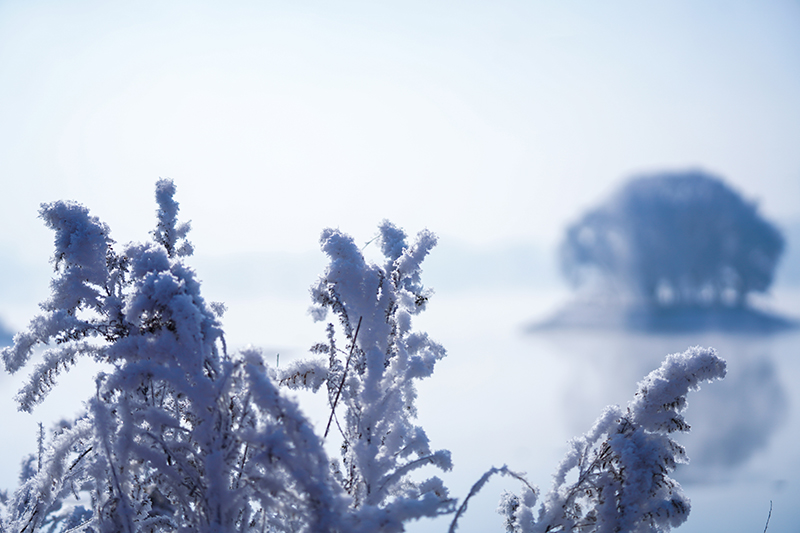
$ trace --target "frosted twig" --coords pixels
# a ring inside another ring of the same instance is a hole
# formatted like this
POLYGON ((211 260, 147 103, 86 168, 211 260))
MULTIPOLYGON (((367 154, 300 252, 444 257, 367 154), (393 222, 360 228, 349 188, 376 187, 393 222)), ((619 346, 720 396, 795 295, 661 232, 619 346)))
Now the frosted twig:
POLYGON ((357 337, 358 335, 363 317, 359 317, 359 319, 348 356, 340 385, 338 389, 332 405, 331 414, 327 423, 323 438, 326 438, 335 413, 335 409, 345 382, 347 372, 351 358, 355 349, 357 337))
POLYGON ((537 490, 525 479, 523 475, 510 470, 506 465, 499 468, 493 467, 483 474, 479 480, 471 487, 470 491, 456 512, 447 533, 453 533, 456 531, 458 519, 466 510, 468 501, 480 491, 493 475, 498 473, 512 477, 518 480, 528 487, 534 494, 537 490))
POLYGON ((764 533, 768 532, 767 531, 771 516, 773 504, 772 500, 770 500, 770 506, 767 520, 765 526, 764 533))

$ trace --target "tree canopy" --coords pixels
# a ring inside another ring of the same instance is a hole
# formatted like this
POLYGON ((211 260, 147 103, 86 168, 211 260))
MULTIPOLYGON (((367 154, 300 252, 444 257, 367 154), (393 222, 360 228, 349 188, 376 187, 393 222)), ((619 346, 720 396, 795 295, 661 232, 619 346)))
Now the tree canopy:
POLYGON ((633 178, 604 203, 586 213, 580 220, 568 227, 560 252, 562 270, 574 285, 581 285, 596 277, 642 302, 658 306, 745 306, 748 293, 766 291, 772 283, 776 267, 784 248, 784 238, 778 229, 759 214, 756 203, 747 200, 716 176, 700 171, 660 173, 633 178))

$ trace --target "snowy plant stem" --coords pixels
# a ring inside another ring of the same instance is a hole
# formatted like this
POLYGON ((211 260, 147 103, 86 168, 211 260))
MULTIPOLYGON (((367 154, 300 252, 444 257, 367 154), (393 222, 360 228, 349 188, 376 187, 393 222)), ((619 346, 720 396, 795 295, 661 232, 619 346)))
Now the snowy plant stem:
POLYGON ((493 467, 483 474, 479 480, 474 483, 464 500, 457 510, 449 527, 448 533, 455 533, 459 518, 463 515, 467 508, 469 500, 478 493, 494 474, 498 473, 512 477, 520 481, 529 489, 535 493, 536 489, 526 480, 523 474, 514 472, 508 469, 507 464, 499 468, 493 467))
POLYGON ((352 342, 350 351, 347 358, 341 382, 338 388, 333 402, 330 416, 326 426, 323 438, 326 438, 330 428, 330 426, 335 415, 335 409, 342 391, 351 359, 355 348, 358 335, 363 317, 359 317, 359 319, 352 342))

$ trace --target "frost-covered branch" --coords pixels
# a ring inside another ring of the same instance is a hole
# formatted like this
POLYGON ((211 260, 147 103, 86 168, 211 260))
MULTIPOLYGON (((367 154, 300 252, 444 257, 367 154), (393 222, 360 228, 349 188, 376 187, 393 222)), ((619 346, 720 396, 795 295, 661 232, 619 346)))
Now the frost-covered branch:
POLYGON ((458 509, 441 479, 435 476, 420 481, 412 475, 428 465, 446 471, 453 468, 449 450, 432 450, 425 430, 416 424, 416 380, 431 376, 445 349, 412 326, 412 317, 424 310, 432 294, 421 282, 421 264, 436 242, 434 234, 423 230, 410 245, 404 232, 388 222, 381 223, 378 241, 385 259, 381 266, 367 262, 352 238, 337 230, 324 230, 320 244, 330 263, 312 289, 314 319, 323 320, 330 312, 337 318, 326 326, 326 339, 311 349, 320 359, 295 362, 282 369, 268 367, 257 349, 228 354, 220 320, 224 307, 204 301, 196 274, 184 261, 192 250, 186 239, 188 225, 178 223, 174 183, 161 179, 156 185, 158 223, 151 242, 115 246, 109 228, 76 202, 56 202, 42 206, 41 216, 55 232, 55 276, 41 314, 1 352, 6 369, 13 373, 27 366, 37 346, 48 346, 17 397, 20 409, 31 411, 56 384, 57 377, 89 357, 103 365, 85 414, 56 426, 47 437, 41 432, 36 452, 24 461, 19 489, 10 498, 0 493, 0 531, 58 533, 85 531, 99 533, 225 532, 400 533, 410 520, 454 513, 450 531, 454 531, 470 500, 494 473, 514 477, 524 484, 522 496, 505 493, 500 506, 508 532, 597 531, 665 531, 685 521, 689 503, 670 474, 686 453, 668 435, 690 429, 682 415, 688 391, 725 374, 725 364, 712 350, 696 348, 668 357, 663 366, 646 377, 627 410, 608 408, 588 434, 574 441, 535 517, 533 509, 539 494, 522 476, 505 467, 491 469, 475 484, 458 509), (317 390, 323 386, 342 438, 342 462, 331 461, 312 425, 280 388, 317 390))
MULTIPOLYGON (((435 515, 452 509, 453 502, 437 477, 418 484, 410 480, 408 473, 428 463, 446 471, 451 468, 449 451, 431 451, 427 437, 422 429, 414 424, 416 391, 413 380, 431 375, 435 362, 445 356, 445 350, 425 335, 411 330, 411 317, 421 311, 430 294, 421 283, 421 262, 437 241, 431 232, 423 231, 410 246, 404 232, 387 221, 380 225, 379 241, 385 260, 383 266, 368 263, 351 237, 336 230, 324 230, 320 245, 331 261, 326 271, 312 290, 315 305, 311 315, 321 320, 331 311, 338 319, 342 335, 351 348, 344 354, 337 348, 336 329, 333 323, 328 324, 328 342, 315 345, 314 352, 327 354, 329 359, 327 386, 333 421, 337 405, 343 405, 343 468, 340 472, 342 485, 353 498, 353 507, 364 517, 380 509, 410 518, 435 515)), ((400 523, 390 517, 381 530, 388 531, 400 523)))
POLYGON ((272 531, 350 531, 346 495, 332 477, 322 445, 297 407, 279 393, 257 353, 227 354, 219 318, 219 309, 205 303, 194 271, 183 262, 190 249, 184 241, 188 226, 178 224, 173 182, 162 180, 157 184, 158 226, 152 243, 131 243, 117 250, 106 226, 78 204, 63 201, 45 205, 40 212, 48 225, 56 231, 56 276, 43 313, 1 353, 7 369, 14 372, 26 365, 36 345, 53 343, 17 397, 22 410, 31 410, 53 387, 58 374, 69 370, 84 356, 105 364, 106 371, 97 376, 97 393, 88 401, 88 412, 73 425, 56 431, 32 466, 0 521, 0 530, 60 533, 73 528, 105 532, 195 531, 200 532, 249 531, 269 525, 272 531), (89 495, 88 508, 66 501, 73 493, 89 495))
POLYGON ((669 436, 672 432, 690 430, 681 413, 686 408, 686 396, 689 391, 698 389, 701 382, 722 379, 726 372, 726 364, 713 350, 694 347, 681 354, 670 354, 659 369, 652 372, 639 384, 637 393, 624 412, 617 407, 608 407, 588 433, 570 442, 570 449, 554 476, 554 488, 545 496, 535 520, 531 505, 524 498, 506 497, 506 505, 501 505, 508 531, 518 533, 561 531, 585 531, 601 533, 624 532, 664 532, 683 523, 688 516, 690 505, 679 484, 669 476, 678 463, 686 462, 685 449, 669 436), (568 474, 577 469, 577 480, 571 484, 566 481, 568 474))

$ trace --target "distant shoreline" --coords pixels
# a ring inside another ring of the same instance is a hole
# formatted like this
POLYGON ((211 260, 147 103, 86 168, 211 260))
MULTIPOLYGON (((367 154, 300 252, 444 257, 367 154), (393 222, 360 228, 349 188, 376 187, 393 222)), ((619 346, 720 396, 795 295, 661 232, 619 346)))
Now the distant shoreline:
POLYGON ((798 320, 749 307, 710 307, 688 306, 663 307, 643 305, 628 305, 614 302, 591 300, 576 300, 568 304, 548 318, 528 325, 524 330, 528 333, 572 329, 620 330, 653 333, 679 333, 709 331, 748 334, 771 334, 795 329, 800 327, 798 320))

